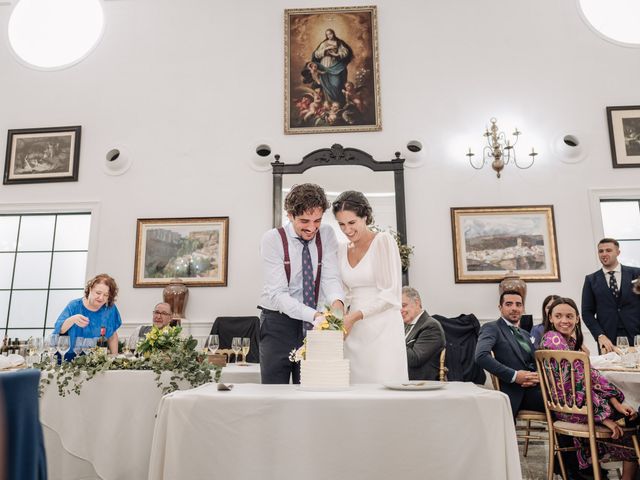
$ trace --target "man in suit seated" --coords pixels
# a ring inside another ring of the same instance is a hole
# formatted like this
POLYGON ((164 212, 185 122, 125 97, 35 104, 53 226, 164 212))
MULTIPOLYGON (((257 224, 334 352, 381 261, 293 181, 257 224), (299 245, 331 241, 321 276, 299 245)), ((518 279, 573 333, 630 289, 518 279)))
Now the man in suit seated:
POLYGON ((515 291, 506 291, 501 294, 499 308, 502 317, 496 321, 486 323, 481 328, 476 348, 475 357, 476 363, 500 380, 500 389, 509 396, 514 418, 519 410, 524 409, 544 412, 544 406, 535 364, 534 353, 535 349, 527 332, 519 328, 519 323, 524 311, 524 304, 521 294, 515 291), (491 352, 495 354, 493 358, 491 352))
POLYGON ((152 325, 144 325, 140 327, 138 334, 139 337, 143 337, 150 332, 151 328, 154 326, 161 329, 170 324, 172 315, 172 311, 171 306, 167 303, 161 302, 154 306, 152 321, 152 325))
POLYGON ((635 335, 640 335, 640 296, 633 292, 632 281, 640 277, 640 268, 622 265, 617 261, 620 253, 619 242, 611 238, 603 238, 598 244, 598 255, 602 268, 586 276, 582 292, 582 317, 597 343, 601 353, 607 353, 612 351, 617 337, 627 337, 630 345, 633 345, 635 335))
POLYGON ((405 326, 405 337, 410 380, 437 380, 439 376, 439 355, 445 346, 445 337, 443 329, 439 322, 433 318, 423 309, 420 296, 417 290, 406 285, 402 290, 402 305, 401 312, 405 326))

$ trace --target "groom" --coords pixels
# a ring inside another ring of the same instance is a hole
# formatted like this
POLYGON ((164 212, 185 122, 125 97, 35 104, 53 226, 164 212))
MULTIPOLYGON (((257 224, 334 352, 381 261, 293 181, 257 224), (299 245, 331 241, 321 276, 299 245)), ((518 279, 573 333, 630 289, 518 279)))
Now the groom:
POLYGON ((307 330, 312 328, 321 316, 320 310, 327 304, 336 309, 344 310, 344 294, 339 274, 337 255, 337 239, 331 226, 321 224, 322 218, 329 205, 323 189, 317 185, 308 183, 294 186, 286 197, 284 206, 290 221, 286 226, 269 230, 262 236, 261 249, 264 283, 259 305, 262 311, 260 321, 260 355, 261 379, 263 384, 288 384, 292 376, 292 383, 300 383, 300 363, 289 361, 289 353, 301 346, 307 330))

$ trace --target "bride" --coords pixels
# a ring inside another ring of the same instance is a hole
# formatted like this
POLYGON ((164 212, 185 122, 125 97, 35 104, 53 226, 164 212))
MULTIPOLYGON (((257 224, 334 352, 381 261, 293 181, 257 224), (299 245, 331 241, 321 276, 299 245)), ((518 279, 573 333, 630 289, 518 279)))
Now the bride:
POLYGON ((379 383, 408 381, 408 374, 403 322, 400 311, 401 305, 401 264, 397 243, 388 232, 375 233, 367 227, 373 223, 372 209, 364 194, 354 191, 346 191, 339 195, 333 205, 333 212, 343 233, 351 243, 339 245, 338 258, 342 279, 347 291, 348 313, 343 317, 347 334, 345 341, 345 357, 351 361, 351 383, 379 383))

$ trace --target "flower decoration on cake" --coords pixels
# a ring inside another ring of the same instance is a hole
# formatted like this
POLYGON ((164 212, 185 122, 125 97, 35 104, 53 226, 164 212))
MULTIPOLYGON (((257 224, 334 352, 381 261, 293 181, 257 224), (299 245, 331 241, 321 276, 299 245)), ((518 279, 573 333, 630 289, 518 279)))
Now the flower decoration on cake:
POLYGON ((289 354, 289 360, 292 362, 298 362, 305 359, 306 357, 306 339, 305 339, 302 346, 301 347, 297 349, 293 349, 289 354))
POLYGON ((325 309, 322 313, 324 320, 320 322, 315 326, 314 330, 339 330, 346 334, 346 329, 344 328, 343 313, 341 310, 335 310, 328 306, 325 306, 325 309))

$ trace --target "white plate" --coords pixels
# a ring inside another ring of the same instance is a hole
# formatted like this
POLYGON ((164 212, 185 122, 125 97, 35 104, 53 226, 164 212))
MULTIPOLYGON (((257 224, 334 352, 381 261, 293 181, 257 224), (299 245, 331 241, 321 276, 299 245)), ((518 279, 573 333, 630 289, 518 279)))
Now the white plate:
POLYGON ((394 390, 405 390, 409 391, 416 390, 435 390, 440 389, 446 386, 446 382, 434 381, 408 381, 410 382, 398 383, 388 383, 383 385, 387 388, 394 390))

